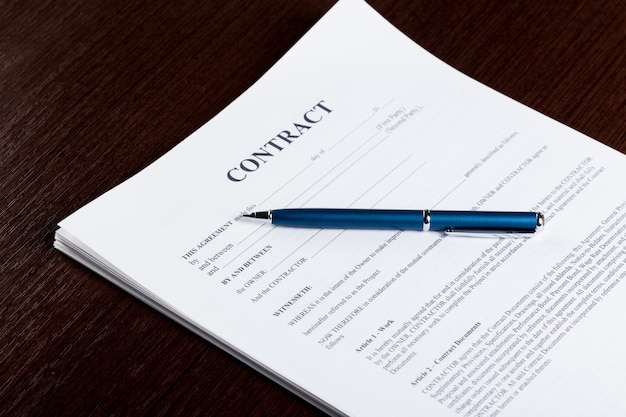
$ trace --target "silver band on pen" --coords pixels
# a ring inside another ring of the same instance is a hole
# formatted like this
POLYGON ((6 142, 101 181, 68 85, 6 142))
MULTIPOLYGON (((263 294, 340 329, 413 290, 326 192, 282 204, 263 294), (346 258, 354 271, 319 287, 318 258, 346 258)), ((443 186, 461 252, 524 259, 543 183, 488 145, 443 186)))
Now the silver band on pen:
POLYGON ((425 231, 429 231, 430 229, 431 217, 430 210, 426 209, 427 210, 423 210, 423 226, 422 230, 425 231))

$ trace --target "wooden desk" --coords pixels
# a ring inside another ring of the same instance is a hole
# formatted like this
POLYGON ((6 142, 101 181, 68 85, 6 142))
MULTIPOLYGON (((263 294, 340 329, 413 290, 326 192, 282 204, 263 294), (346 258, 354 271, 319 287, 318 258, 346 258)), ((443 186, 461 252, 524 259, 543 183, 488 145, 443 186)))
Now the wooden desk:
MULTIPOLYGON (((0 415, 250 415, 318 415, 319 411, 51 248, 56 222, 146 166, 219 112, 264 73, 332 5, 332 0, 215 1, 113 0, 77 1, 30 0, 3 2, 0 13, 0 237, 0 319, 0 415)), ((371 0, 371 4, 409 36, 443 60, 492 87, 619 150, 626 151, 626 90, 624 56, 626 13, 620 0, 578 2, 371 0)))

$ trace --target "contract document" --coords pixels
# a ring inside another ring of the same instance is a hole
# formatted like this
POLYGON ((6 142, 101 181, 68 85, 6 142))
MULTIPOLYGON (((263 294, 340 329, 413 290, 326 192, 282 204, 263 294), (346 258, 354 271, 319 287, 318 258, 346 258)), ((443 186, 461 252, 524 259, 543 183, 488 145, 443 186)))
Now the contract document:
POLYGON ((626 336, 626 156, 487 87, 445 64, 408 39, 362 0, 341 0, 248 91, 156 162, 59 223, 55 247, 330 414, 357 416, 626 416, 626 336), (250 211, 300 207, 523 211, 541 211, 547 220, 543 232, 530 235, 464 234, 394 230, 346 230, 280 227, 241 216, 250 211))

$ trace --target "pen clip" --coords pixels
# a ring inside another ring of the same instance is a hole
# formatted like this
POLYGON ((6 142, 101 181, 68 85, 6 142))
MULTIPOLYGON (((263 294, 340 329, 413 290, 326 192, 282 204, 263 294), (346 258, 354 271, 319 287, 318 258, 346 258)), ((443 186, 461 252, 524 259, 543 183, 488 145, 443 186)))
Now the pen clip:
POLYGON ((483 231, 452 229, 448 229, 443 232, 447 235, 457 237, 477 238, 500 239, 528 239, 537 234, 535 232, 518 232, 496 231, 483 231))
POLYGON ((455 236, 468 235, 472 236, 506 238, 508 239, 513 238, 528 238, 543 230, 545 223, 545 216, 540 212, 536 213, 535 228, 532 230, 528 229, 522 230, 482 230, 478 229, 448 228, 443 231, 447 234, 454 234, 455 236))

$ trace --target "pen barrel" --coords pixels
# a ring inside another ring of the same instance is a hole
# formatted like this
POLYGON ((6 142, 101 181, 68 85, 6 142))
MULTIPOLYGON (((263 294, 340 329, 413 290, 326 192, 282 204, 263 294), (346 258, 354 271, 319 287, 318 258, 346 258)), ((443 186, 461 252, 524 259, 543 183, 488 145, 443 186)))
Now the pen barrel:
POLYGON ((447 231, 480 232, 503 232, 526 233, 534 233, 541 225, 543 219, 539 213, 531 212, 499 212, 495 211, 491 212, 471 211, 440 211, 434 210, 430 212, 430 230, 447 231))
POLYGON ((360 209, 342 209, 306 208, 304 209, 280 209, 271 211, 272 223, 281 226, 320 228, 358 229, 390 229, 475 232, 533 233, 542 225, 543 221, 541 214, 532 212, 490 212, 468 211, 410 210, 360 209))
POLYGON ((272 223, 276 225, 298 227, 351 229, 392 229, 423 230, 423 210, 396 210, 362 209, 311 209, 280 209, 271 211, 272 223))

